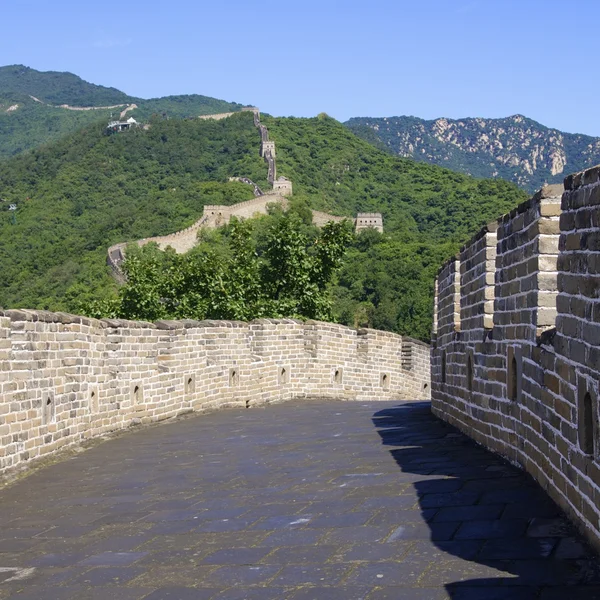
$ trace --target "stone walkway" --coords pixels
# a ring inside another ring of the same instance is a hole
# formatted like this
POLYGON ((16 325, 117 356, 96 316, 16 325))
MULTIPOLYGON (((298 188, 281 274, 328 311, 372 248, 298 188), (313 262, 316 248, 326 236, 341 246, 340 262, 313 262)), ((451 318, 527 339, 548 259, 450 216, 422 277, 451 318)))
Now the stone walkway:
POLYGON ((527 477, 430 415, 428 403, 392 403, 293 402, 260 409, 220 411, 126 434, 45 469, 0 492, 0 598, 60 600, 237 600, 349 600, 526 599, 559 600, 600 598, 599 562, 574 534, 557 509, 527 477))

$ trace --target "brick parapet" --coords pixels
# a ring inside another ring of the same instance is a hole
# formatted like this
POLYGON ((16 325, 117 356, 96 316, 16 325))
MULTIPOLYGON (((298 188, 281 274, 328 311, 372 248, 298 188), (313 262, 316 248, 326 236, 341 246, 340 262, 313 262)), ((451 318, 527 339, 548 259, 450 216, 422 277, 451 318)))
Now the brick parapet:
POLYGON ((600 439, 598 385, 600 378, 600 276, 600 220, 597 215, 600 202, 599 167, 566 178, 564 194, 560 187, 548 186, 498 221, 495 272, 493 326, 490 330, 480 325, 486 314, 482 294, 483 235, 477 236, 461 251, 461 333, 453 336, 443 335, 441 324, 443 307, 451 303, 454 291, 440 283, 452 268, 453 260, 441 268, 438 285, 438 329, 432 338, 432 409, 436 414, 531 473, 595 544, 600 546, 600 439), (465 308, 474 310, 465 315, 465 308))
POLYGON ((102 320, 45 311, 11 310, 0 314, 0 475, 60 449, 131 425, 149 423, 186 413, 230 406, 249 406, 295 399, 322 397, 351 400, 407 400, 429 398, 429 347, 415 340, 376 330, 355 330, 336 324, 309 321, 260 319, 249 323, 230 321, 161 321, 154 323, 109 319, 102 320))

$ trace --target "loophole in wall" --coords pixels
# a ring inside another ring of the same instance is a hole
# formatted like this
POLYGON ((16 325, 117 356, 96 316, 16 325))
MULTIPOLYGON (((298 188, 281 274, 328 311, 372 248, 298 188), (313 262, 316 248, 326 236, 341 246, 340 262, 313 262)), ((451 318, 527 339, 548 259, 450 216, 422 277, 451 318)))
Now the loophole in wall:
POLYGON ((141 383, 132 383, 130 389, 130 402, 131 406, 140 406, 143 402, 143 389, 141 383))
POLYGON ((521 391, 522 367, 522 351, 520 347, 516 346, 509 346, 507 352, 506 390, 507 398, 512 401, 520 401, 521 391))
POLYGON ((467 358, 467 369, 466 374, 467 382, 467 388, 470 393, 473 389, 473 381, 474 377, 473 366, 473 360, 471 355, 469 354, 467 358))
POLYGON ((187 374, 185 375, 184 376, 184 391, 185 395, 193 394, 195 391, 195 374, 187 374))
POLYGON ((97 388, 91 388, 89 395, 89 409, 92 414, 98 412, 99 408, 99 403, 98 392, 97 388))
POLYGON ((54 398, 52 394, 51 394, 44 397, 42 401, 42 421, 44 425, 50 424, 55 421, 55 407, 54 398))
POLYGON ((447 369, 446 362, 446 351, 444 350, 441 355, 441 381, 442 383, 446 383, 446 367, 447 369))
POLYGON ((290 367, 288 366, 281 366, 279 367, 278 368, 278 384, 280 385, 284 385, 289 383, 290 379, 290 367))
POLYGON ((333 382, 336 384, 342 384, 343 382, 343 369, 340 367, 333 369, 333 382))
POLYGON ((381 373, 380 376, 380 387, 381 387, 385 390, 389 390, 390 386, 390 377, 388 373, 381 373))
POLYGON ((594 448, 594 440, 593 433, 594 429, 593 408, 592 399, 590 394, 588 391, 584 396, 579 426, 580 434, 580 444, 582 451, 586 454, 593 454, 594 448))
POLYGON ((229 383, 230 387, 234 387, 239 385, 239 369, 236 367, 234 367, 229 369, 229 383))
POLYGON ((577 383, 578 387, 577 417, 578 437, 579 447, 584 454, 591 456, 597 455, 600 448, 598 414, 598 403, 595 383, 579 375, 577 383))

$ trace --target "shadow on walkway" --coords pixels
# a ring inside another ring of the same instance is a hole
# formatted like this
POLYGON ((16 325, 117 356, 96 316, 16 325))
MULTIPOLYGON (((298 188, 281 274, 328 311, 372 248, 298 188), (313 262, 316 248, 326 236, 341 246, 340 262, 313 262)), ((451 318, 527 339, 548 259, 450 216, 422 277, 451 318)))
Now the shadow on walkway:
POLYGON ((528 475, 481 447, 452 427, 432 415, 429 403, 413 402, 374 413, 373 421, 384 444, 390 447, 390 453, 403 473, 415 474, 413 483, 423 518, 429 524, 431 540, 441 552, 439 567, 427 576, 432 579, 424 585, 443 584, 452 600, 539 600, 600 599, 600 571, 598 559, 575 532, 560 510, 528 475))

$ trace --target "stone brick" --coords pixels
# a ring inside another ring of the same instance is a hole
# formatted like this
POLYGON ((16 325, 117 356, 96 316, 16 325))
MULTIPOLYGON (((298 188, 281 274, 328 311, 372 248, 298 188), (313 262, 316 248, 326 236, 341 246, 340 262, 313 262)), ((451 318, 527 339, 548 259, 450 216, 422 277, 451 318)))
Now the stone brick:
MULTIPOLYGON (((434 388, 432 407, 435 413, 457 425, 480 443, 522 464, 526 469, 588 534, 590 541, 600 540, 600 527, 597 508, 600 502, 600 470, 592 458, 580 452, 577 400, 582 393, 581 380, 590 382, 583 391, 593 389, 596 404, 600 377, 600 210, 599 167, 567 178, 560 205, 557 200, 544 201, 549 191, 539 193, 499 220, 494 280, 481 278, 481 238, 485 231, 475 236, 460 252, 465 265, 459 293, 462 300, 463 326, 469 335, 451 339, 434 336, 433 358, 452 347, 452 355, 459 371, 452 381, 434 388), (472 354, 475 358, 473 390, 468 389, 464 358, 472 354), (522 373, 515 365, 512 358, 518 355, 522 364, 522 373), (495 313, 488 312, 493 297, 495 313)), ((439 290, 438 307, 445 302, 446 290, 439 290)), ((600 452, 600 434, 598 430, 595 449, 600 452)))
POLYGON ((358 332, 340 325, 310 321, 261 319, 250 323, 227 321, 162 321, 156 324, 118 320, 97 321, 71 315, 34 311, 11 311, 0 314, 0 356, 7 355, 0 365, 0 426, 19 427, 11 433, 27 434, 26 454, 11 437, 0 443, 0 474, 84 439, 129 427, 133 423, 150 423, 190 411, 236 405, 243 406, 308 397, 319 397, 357 400, 375 398, 405 400, 430 397, 430 346, 389 332, 366 329, 358 332), (401 354, 403 346, 410 348, 410 369, 402 369, 401 354), (344 370, 341 385, 331 377, 332 369, 344 370))

